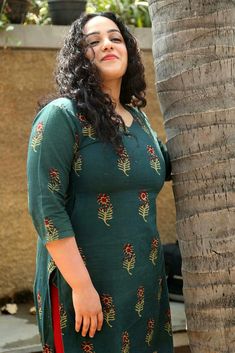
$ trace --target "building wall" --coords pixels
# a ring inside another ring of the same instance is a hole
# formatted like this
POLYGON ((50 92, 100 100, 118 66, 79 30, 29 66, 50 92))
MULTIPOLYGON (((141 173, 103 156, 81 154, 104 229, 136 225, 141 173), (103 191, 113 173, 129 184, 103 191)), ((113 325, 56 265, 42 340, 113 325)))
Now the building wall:
MULTIPOLYGON (((0 271, 0 298, 11 296, 20 291, 32 289, 35 266, 36 235, 27 210, 26 160, 28 139, 38 99, 52 92, 54 87, 53 78, 56 50, 16 49, 9 48, 0 50, 0 81, 1 133, 0 149, 1 161, 0 181, 1 189, 1 202, 0 235, 1 252, 0 271)), ((175 210, 170 181, 170 183, 166 183, 158 199, 158 223, 161 236, 163 242, 175 241, 175 210)), ((146 49, 143 53, 143 60, 146 68, 147 92, 148 105, 145 110, 151 120, 154 127, 158 132, 159 137, 165 140, 161 115, 155 91, 152 52, 146 49)))

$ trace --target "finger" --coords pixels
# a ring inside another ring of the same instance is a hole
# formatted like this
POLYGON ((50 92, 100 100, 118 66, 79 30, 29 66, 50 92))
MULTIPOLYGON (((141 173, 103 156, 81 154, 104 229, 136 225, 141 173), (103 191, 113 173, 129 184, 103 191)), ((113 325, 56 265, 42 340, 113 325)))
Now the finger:
POLYGON ((78 332, 79 332, 81 327, 82 321, 82 316, 80 315, 76 315, 75 320, 75 331, 78 332))
POLYGON ((100 311, 97 316, 97 330, 100 331, 102 327, 103 323, 103 313, 104 312, 100 311))
POLYGON ((94 337, 97 327, 97 316, 95 315, 96 316, 92 316, 90 322, 89 338, 90 336, 91 338, 94 337))
POLYGON ((85 316, 84 318, 83 316, 82 331, 82 336, 85 337, 88 331, 90 324, 90 317, 85 316))

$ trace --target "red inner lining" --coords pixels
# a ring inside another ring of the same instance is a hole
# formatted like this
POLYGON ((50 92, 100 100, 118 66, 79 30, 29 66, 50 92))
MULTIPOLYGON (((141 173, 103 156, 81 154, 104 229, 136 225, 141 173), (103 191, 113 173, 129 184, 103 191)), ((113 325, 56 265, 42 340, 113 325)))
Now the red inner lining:
POLYGON ((50 289, 51 297, 52 317, 53 328, 54 340, 55 352, 58 353, 64 353, 62 334, 60 324, 60 319, 59 300, 59 296, 57 287, 56 287, 52 284, 51 283, 50 289))

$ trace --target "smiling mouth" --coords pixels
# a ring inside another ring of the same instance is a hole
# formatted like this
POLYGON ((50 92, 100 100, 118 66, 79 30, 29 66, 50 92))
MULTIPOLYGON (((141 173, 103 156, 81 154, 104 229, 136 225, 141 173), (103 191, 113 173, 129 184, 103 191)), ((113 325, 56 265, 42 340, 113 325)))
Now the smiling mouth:
POLYGON ((109 55, 105 56, 102 60, 103 61, 105 61, 117 59, 117 56, 113 55, 109 55))

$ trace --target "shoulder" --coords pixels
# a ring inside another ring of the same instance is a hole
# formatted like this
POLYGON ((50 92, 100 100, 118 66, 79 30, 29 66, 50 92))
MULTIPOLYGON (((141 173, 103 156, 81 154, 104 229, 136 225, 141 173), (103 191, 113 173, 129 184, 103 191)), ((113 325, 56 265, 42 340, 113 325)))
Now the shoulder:
POLYGON ((53 110, 57 111, 61 111, 65 113, 65 114, 68 113, 72 115, 76 115, 77 113, 76 102, 71 99, 65 97, 62 97, 55 99, 48 103, 43 109, 43 110, 45 109, 47 111, 53 111, 53 110))
POLYGON ((69 129, 74 131, 78 129, 78 124, 76 104, 73 100, 64 97, 53 100, 46 105, 39 111, 34 119, 33 124, 33 129, 38 129, 38 125, 43 128, 43 131, 48 130, 56 132, 61 131, 65 129, 69 129))

